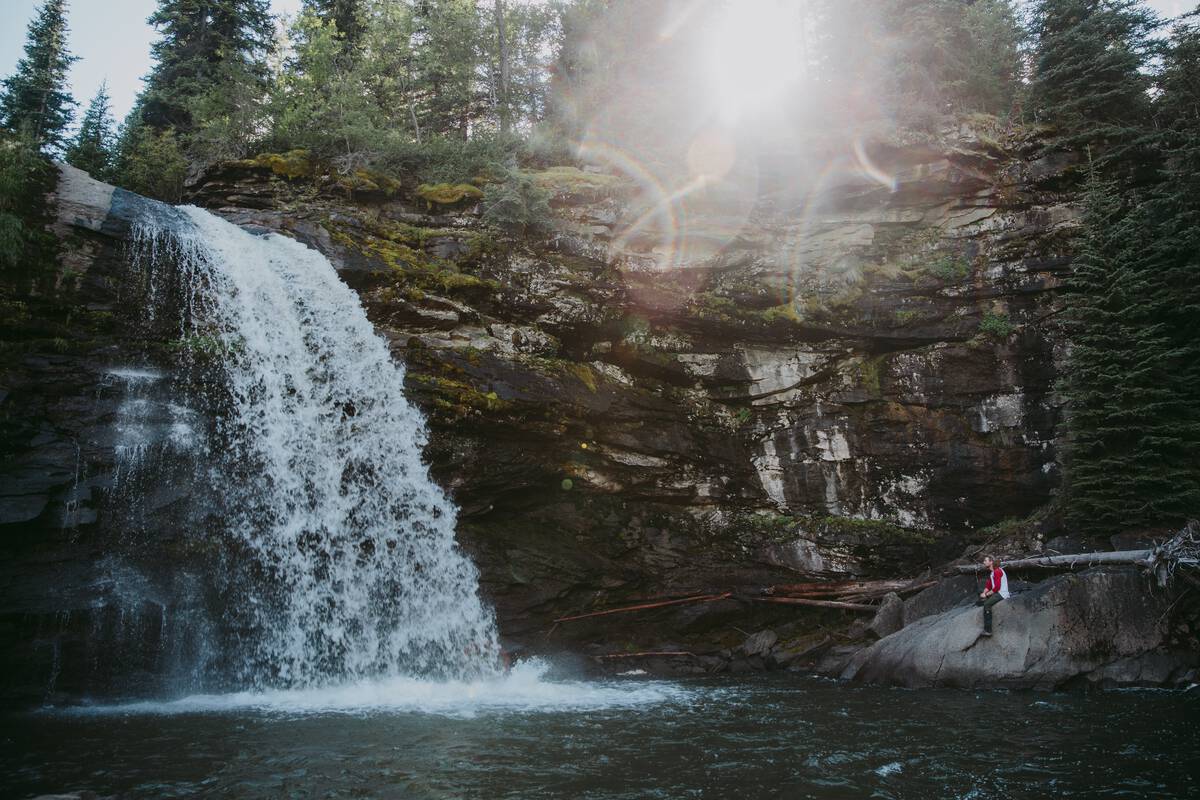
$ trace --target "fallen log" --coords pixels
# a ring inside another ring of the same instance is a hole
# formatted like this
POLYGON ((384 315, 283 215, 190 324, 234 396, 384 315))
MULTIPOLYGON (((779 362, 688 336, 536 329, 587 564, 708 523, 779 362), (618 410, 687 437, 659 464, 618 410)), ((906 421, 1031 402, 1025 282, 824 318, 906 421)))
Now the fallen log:
POLYGON ((897 590, 908 585, 911 581, 905 580, 881 580, 877 581, 854 581, 824 582, 778 585, 769 587, 763 592, 768 595, 791 596, 802 596, 869 592, 878 590, 884 593, 897 590))
POLYGON ((837 609, 861 612, 878 612, 878 606, 838 601, 787 597, 756 597, 751 599, 757 602, 766 602, 784 604, 837 609))
MULTIPOLYGON (((1055 569, 1069 569, 1104 564, 1138 564, 1146 562, 1154 551, 1150 549, 1134 550, 1085 553, 1069 555, 1048 556, 1001 561, 1000 566, 1007 570, 1014 570, 1034 568, 1055 569)), ((956 570, 962 574, 984 573, 986 569, 982 564, 959 565, 956 570)))
POLYGON ((554 623, 559 623, 581 619, 656 608, 688 603, 701 602, 710 602, 730 598, 733 592, 726 592, 720 594, 692 596, 692 597, 647 603, 574 615, 555 619, 554 623))
POLYGON ((807 589, 801 592, 790 591, 798 584, 791 587, 775 586, 764 590, 764 595, 775 597, 787 597, 799 599, 814 599, 835 600, 853 603, 857 602, 879 600, 889 593, 894 592, 901 596, 912 594, 935 585, 937 581, 924 581, 917 583, 910 581, 879 581, 875 582, 857 582, 840 584, 843 588, 836 590, 824 590, 816 591, 807 589))
POLYGON ((650 657, 695 657, 694 653, 687 651, 640 651, 642 652, 606 654, 593 656, 594 659, 599 660, 650 657))

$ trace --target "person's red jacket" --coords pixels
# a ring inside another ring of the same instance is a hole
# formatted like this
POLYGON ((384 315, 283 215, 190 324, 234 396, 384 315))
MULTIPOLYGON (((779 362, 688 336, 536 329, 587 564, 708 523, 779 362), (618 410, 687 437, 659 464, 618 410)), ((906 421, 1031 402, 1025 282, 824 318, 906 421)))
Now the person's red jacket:
POLYGON ((1010 595, 1007 582, 1007 577, 1005 572, 1001 567, 996 567, 990 575, 986 584, 985 589, 998 594, 1007 599, 1010 595))

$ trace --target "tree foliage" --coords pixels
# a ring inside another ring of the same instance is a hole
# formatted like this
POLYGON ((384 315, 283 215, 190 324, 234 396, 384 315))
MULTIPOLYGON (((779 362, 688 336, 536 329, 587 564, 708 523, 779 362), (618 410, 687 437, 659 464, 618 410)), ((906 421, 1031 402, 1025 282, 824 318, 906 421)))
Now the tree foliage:
POLYGON ((5 79, 0 97, 0 120, 9 130, 23 132, 41 148, 54 152, 59 150, 63 144, 77 104, 67 89, 67 76, 70 65, 77 59, 67 50, 66 0, 46 0, 28 26, 24 54, 17 64, 14 73, 5 79))
POLYGON ((98 180, 109 180, 113 164, 115 141, 114 121, 111 112, 111 104, 106 81, 100 87, 90 103, 81 122, 80 129, 66 150, 65 157, 67 162, 87 172, 98 180))
POLYGON ((27 134, 13 134, 0 131, 0 270, 33 272, 48 259, 53 250, 53 239, 46 231, 43 216, 45 194, 49 189, 54 171, 50 163, 39 150, 39 143, 27 134))
POLYGON ((159 0, 158 9, 147 19, 160 35, 151 48, 153 63, 142 103, 142 122, 158 130, 169 128, 188 134, 193 126, 193 104, 197 99, 232 84, 246 84, 265 93, 268 73, 265 58, 273 47, 274 27, 267 0, 159 0))
POLYGON ((1162 25, 1151 9, 1136 0, 1038 0, 1032 8, 1031 31, 1036 38, 1029 92, 1031 109, 1038 120, 1056 127, 1059 145, 1079 149, 1089 145, 1099 165, 1122 161, 1126 169, 1146 161, 1146 134, 1151 115, 1151 74, 1145 69, 1157 46, 1150 35, 1162 25))
POLYGON ((170 127, 159 132, 146 124, 132 129, 126 142, 121 174, 122 185, 130 190, 146 196, 176 204, 182 199, 183 186, 188 167, 187 159, 178 135, 170 127))

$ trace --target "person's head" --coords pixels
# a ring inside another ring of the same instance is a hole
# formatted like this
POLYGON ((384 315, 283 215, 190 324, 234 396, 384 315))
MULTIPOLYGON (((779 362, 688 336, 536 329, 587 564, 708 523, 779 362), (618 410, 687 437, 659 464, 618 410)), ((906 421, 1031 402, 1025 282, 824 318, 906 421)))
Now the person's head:
POLYGON ((987 570, 994 570, 997 565, 995 558, 991 555, 985 555, 983 558, 983 564, 987 570))

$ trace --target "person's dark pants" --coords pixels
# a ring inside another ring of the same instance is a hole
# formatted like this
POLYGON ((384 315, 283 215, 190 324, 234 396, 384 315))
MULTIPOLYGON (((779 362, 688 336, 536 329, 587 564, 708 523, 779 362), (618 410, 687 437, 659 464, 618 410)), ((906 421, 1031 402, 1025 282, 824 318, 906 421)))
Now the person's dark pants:
POLYGON ((986 633, 992 633, 992 608, 1004 598, 1000 594, 996 593, 976 602, 976 606, 983 606, 983 628, 986 633))

